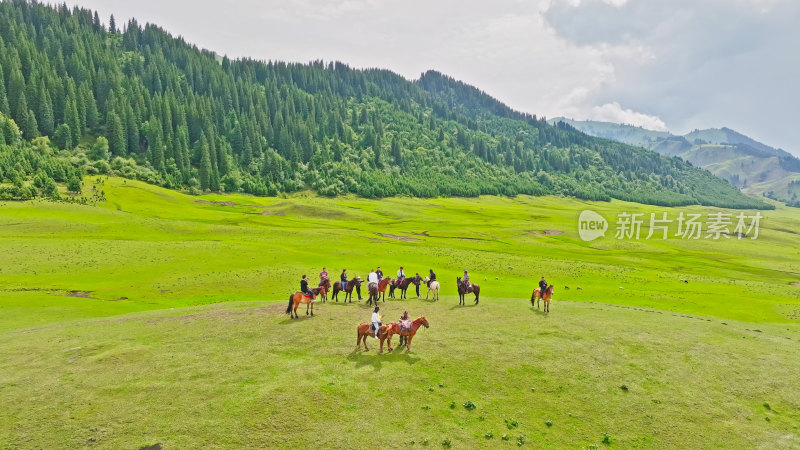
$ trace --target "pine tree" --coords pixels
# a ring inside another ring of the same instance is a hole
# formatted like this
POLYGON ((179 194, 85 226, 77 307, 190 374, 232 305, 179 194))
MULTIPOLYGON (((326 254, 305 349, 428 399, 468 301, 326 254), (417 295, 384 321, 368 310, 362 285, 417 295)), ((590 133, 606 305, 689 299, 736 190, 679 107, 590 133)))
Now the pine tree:
POLYGON ((50 136, 54 130, 54 118, 52 102, 49 93, 42 82, 40 85, 39 94, 39 108, 38 121, 39 129, 43 135, 50 136))
POLYGON ((109 32, 113 34, 116 34, 117 32, 116 24, 114 16, 113 17, 113 13, 110 17, 109 28, 109 32))
POLYGON ((72 142, 71 131, 69 125, 61 123, 56 129, 53 136, 52 141, 55 146, 60 149, 68 149, 72 148, 72 142))
POLYGON ((125 131, 119 116, 113 111, 108 114, 106 127, 107 129, 107 137, 109 144, 109 149, 114 156, 126 156, 126 140, 125 131))
POLYGON ((0 70, 0 114, 3 114, 7 116, 10 115, 10 108, 5 86, 3 70, 0 70))
POLYGON ((21 71, 17 70, 12 71, 9 80, 9 85, 8 90, 10 98, 11 112, 11 118, 20 125, 24 120, 28 110, 28 106, 25 93, 25 83, 21 71))
POLYGON ((391 147, 391 151, 393 159, 394 159, 395 165, 400 166, 403 164, 402 153, 398 140, 397 135, 392 137, 391 147))
POLYGON ((81 125, 76 103, 76 95, 73 83, 68 83, 67 92, 67 96, 63 115, 65 123, 69 125, 72 136, 72 145, 73 147, 77 146, 80 141, 82 132, 81 131, 81 125))
POLYGON ((212 168, 208 145, 204 137, 201 141, 201 151, 202 153, 198 175, 201 188, 204 191, 209 189, 211 182, 211 178, 212 168))
POLYGON ((39 136, 38 126, 34 112, 29 109, 26 115, 21 128, 23 133, 23 137, 27 140, 31 140, 39 136))

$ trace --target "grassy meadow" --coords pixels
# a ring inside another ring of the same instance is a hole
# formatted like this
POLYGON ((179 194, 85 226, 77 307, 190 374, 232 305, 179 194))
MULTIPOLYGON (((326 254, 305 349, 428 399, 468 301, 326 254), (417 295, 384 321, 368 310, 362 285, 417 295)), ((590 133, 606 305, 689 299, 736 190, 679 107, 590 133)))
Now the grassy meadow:
POLYGON ((483 197, 476 199, 331 199, 302 194, 279 198, 221 195, 191 196, 130 180, 87 177, 83 191, 102 190, 107 200, 92 206, 41 201, 0 203, 0 425, 0 448, 137 448, 160 443, 164 448, 229 447, 451 447, 550 446, 562 448, 755 448, 800 448, 800 393, 795 385, 800 366, 800 211, 784 207, 764 212, 758 240, 615 240, 613 222, 619 212, 714 212, 716 207, 665 208, 622 202, 599 203, 552 197, 483 197), (377 341, 370 339, 370 352, 355 352, 355 325, 368 320, 370 309, 361 302, 316 304, 316 317, 291 320, 285 314, 287 295, 297 289, 302 273, 314 278, 324 265, 335 279, 342 268, 363 277, 378 264, 390 275, 402 264, 410 275, 433 268, 442 283, 442 300, 388 300, 382 305, 386 319, 395 320, 404 309, 431 322, 415 339, 411 350, 377 356, 377 341), (606 237, 588 243, 578 239, 577 217, 585 208, 597 211, 611 222, 606 237), (466 268, 482 289, 480 305, 457 306, 455 277, 466 268), (549 316, 531 308, 528 298, 540 275, 557 286, 549 316))

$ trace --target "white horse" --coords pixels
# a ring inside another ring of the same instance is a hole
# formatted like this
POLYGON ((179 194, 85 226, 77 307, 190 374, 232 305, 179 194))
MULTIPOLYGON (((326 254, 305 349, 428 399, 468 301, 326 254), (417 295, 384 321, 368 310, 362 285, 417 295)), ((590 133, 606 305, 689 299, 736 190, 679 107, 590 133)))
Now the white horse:
POLYGON ((440 285, 438 281, 431 281, 429 277, 425 277, 423 281, 424 281, 427 286, 426 299, 427 300, 430 293, 432 290, 434 293, 433 298, 434 302, 439 300, 439 295, 440 285))

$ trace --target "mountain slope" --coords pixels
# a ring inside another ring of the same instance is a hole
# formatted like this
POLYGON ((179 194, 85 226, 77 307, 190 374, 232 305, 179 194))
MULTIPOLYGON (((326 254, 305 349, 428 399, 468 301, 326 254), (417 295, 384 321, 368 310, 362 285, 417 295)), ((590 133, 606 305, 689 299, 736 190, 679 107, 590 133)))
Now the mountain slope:
MULTIPOLYGON (((723 181, 680 160, 607 140, 593 138, 568 126, 552 126, 537 117, 516 112, 477 89, 432 71, 412 82, 386 70, 355 70, 339 63, 292 64, 229 59, 191 45, 154 25, 130 21, 122 31, 115 26, 106 29, 95 12, 81 8, 53 7, 17 0, 0 4, 0 63, 3 67, 0 111, 18 124, 26 141, 47 135, 50 141, 37 141, 44 152, 69 161, 83 173, 113 173, 191 192, 222 191, 270 195, 310 188, 326 196, 353 193, 367 197, 408 195, 420 197, 493 194, 558 194, 598 200, 614 198, 663 205, 701 204, 745 208, 765 208, 769 205, 747 197, 723 181)), ((39 169, 15 159, 13 154, 0 168, 0 172, 31 175, 39 169)), ((42 175, 59 181, 45 164, 42 175)))
POLYGON ((728 128, 695 130, 683 136, 679 136, 664 132, 654 131, 628 125, 593 121, 578 121, 562 118, 550 119, 553 124, 561 122, 568 124, 590 135, 611 139, 653 150, 666 156, 678 156, 704 169, 740 188, 747 194, 765 196, 782 201, 792 206, 800 206, 800 160, 784 150, 774 148, 728 128))

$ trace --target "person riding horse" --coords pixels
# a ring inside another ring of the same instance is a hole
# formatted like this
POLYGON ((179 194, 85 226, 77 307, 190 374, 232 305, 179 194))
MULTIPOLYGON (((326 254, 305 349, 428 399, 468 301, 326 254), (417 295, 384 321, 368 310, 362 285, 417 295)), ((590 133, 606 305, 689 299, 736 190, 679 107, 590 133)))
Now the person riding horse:
POLYGON ((436 281, 436 275, 432 269, 429 269, 429 283, 433 281, 436 281))
POLYGON ((322 270, 319 275, 320 279, 320 285, 324 284, 324 281, 328 279, 329 278, 328 273, 325 267, 323 267, 322 270))
POLYGON ((395 284, 398 285, 406 278, 403 267, 401 266, 397 272, 397 279, 395 280, 395 284))
POLYGON ((308 285, 307 276, 304 274, 302 277, 300 285, 300 290, 303 294, 312 298, 314 297, 314 292, 309 289, 308 285))
POLYGON ((383 278, 383 274, 382 270, 380 266, 378 266, 376 272, 377 275, 379 280, 382 280, 383 278))
POLYGON ((462 282, 465 287, 470 285, 470 278, 467 270, 464 270, 464 274, 462 280, 462 282))
POLYGON ((546 281, 544 275, 539 282, 540 294, 541 295, 543 295, 546 291, 548 287, 548 283, 546 281))
POLYGON ((348 281, 347 276, 346 269, 343 269, 341 274, 340 277, 341 289, 344 290, 345 286, 346 286, 348 281))
POLYGON ((375 338, 379 338, 379 333, 381 324, 381 317, 379 313, 380 307, 376 306, 373 312, 371 317, 371 321, 374 332, 375 338))

